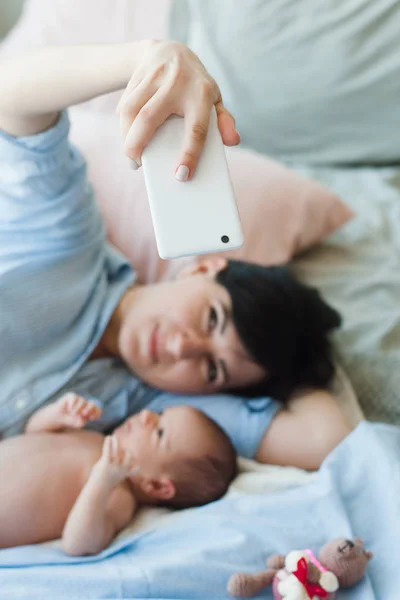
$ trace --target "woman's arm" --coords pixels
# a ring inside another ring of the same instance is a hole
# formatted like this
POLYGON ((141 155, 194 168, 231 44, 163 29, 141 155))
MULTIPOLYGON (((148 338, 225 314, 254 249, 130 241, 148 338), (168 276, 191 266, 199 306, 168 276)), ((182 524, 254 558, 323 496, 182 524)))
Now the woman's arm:
POLYGON ((292 399, 287 407, 277 413, 263 437, 255 458, 260 462, 274 465, 291 466, 309 470, 318 469, 322 462, 331 451, 350 433, 352 429, 346 420, 334 397, 330 394, 322 390, 317 390, 304 396, 292 399))
POLYGON ((12 135, 19 136, 34 134, 50 127, 56 119, 59 111, 102 94, 124 88, 143 57, 145 47, 149 42, 142 41, 125 44, 105 45, 86 45, 46 48, 0 62, 0 80, 1 84, 0 105, 0 127, 12 135))
POLYGON ((219 88, 195 54, 184 45, 176 42, 148 40, 129 43, 109 45, 83 45, 46 48, 0 62, 0 128, 15 136, 31 135, 49 128, 56 120, 60 110, 103 94, 125 88, 118 110, 126 155, 140 165, 142 151, 158 127, 172 114, 177 114, 185 117, 186 133, 184 144, 177 166, 188 165, 190 176, 193 174, 206 139, 211 108, 214 104, 217 110, 219 127, 225 144, 234 145, 240 141, 233 118, 223 105, 219 88))

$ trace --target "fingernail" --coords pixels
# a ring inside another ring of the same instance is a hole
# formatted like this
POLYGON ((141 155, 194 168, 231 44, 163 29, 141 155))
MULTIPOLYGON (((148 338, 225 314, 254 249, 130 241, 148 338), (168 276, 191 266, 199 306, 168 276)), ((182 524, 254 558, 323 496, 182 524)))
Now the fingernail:
POLYGON ((139 165, 135 160, 131 159, 130 160, 130 165, 132 169, 133 170, 137 170, 139 169, 139 165))
POLYGON ((175 174, 176 178, 180 181, 183 182, 188 180, 189 174, 189 168, 185 165, 180 165, 175 174))
POLYGON ((239 138, 239 143, 241 140, 241 136, 239 132, 238 132, 236 128, 235 131, 239 138))

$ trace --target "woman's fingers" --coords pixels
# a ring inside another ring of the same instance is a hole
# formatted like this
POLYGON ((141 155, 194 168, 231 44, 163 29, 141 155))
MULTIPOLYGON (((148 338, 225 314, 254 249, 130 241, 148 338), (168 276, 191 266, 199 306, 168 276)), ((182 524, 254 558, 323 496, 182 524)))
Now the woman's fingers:
POLYGON ((132 126, 141 110, 157 92, 157 88, 152 81, 147 78, 141 82, 135 87, 127 88, 122 97, 117 108, 117 113, 119 117, 120 129, 121 135, 124 142, 124 152, 133 160, 135 160, 138 167, 140 164, 141 154, 134 156, 135 148, 133 144, 131 148, 131 142, 126 140, 132 126))
POLYGON ((184 119, 185 132, 182 153, 178 160, 178 165, 175 171, 176 178, 180 181, 187 181, 192 177, 195 171, 203 149, 207 136, 210 118, 210 112, 213 104, 203 102, 198 104, 189 112, 185 114, 184 119))
MULTIPOLYGON (((161 89, 150 98, 146 105, 139 110, 125 138, 124 148, 125 154, 139 166, 141 165, 141 157, 143 150, 159 127, 171 115, 170 105, 167 98, 168 94, 165 90, 161 89)), ((180 181, 187 181, 192 177, 195 171, 206 141, 210 118, 210 113, 214 106, 208 102, 204 101, 195 105, 184 117, 185 123, 185 133, 181 157, 178 158, 175 176, 180 181)), ((235 123, 231 114, 223 106, 221 101, 216 106, 220 133, 225 144, 232 146, 240 143, 240 136, 235 128, 235 123)), ((132 110, 131 115, 137 110, 140 100, 132 97, 132 110)))
MULTIPOLYGON (((185 181, 191 178, 197 166, 206 141, 210 118, 210 113, 213 107, 204 97, 203 102, 198 104, 195 110, 185 115, 185 136, 183 153, 175 173, 178 180, 185 181)), ((232 115, 224 107, 221 100, 214 105, 217 113, 218 125, 224 144, 230 146, 237 145, 240 141, 240 136, 235 127, 235 121, 232 115)))
POLYGON ((215 104, 217 115, 218 123, 218 127, 222 137, 224 144, 228 146, 234 146, 240 143, 240 135, 236 129, 234 117, 231 114, 224 106, 221 100, 215 104))
POLYGON ((141 165, 141 158, 143 150, 150 140, 160 125, 169 117, 172 112, 170 104, 168 100, 168 93, 161 87, 139 111, 136 117, 131 124, 130 128, 125 138, 124 149, 125 154, 139 165, 141 165))

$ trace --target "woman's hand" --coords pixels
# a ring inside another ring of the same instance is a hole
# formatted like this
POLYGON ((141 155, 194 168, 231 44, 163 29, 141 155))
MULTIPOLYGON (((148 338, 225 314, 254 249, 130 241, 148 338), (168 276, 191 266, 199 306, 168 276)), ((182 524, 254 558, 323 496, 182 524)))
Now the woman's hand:
POLYGON ((206 138, 211 110, 214 104, 217 112, 219 128, 225 145, 235 145, 241 142, 232 115, 224 108, 219 88, 196 55, 186 46, 177 42, 150 40, 142 40, 123 44, 59 46, 39 49, 0 62, 0 128, 14 136, 31 135, 51 127, 57 120, 59 111, 103 94, 119 90, 125 90, 118 105, 118 110, 126 155, 140 166, 142 151, 158 127, 173 113, 185 118, 186 133, 181 156, 177 157, 176 174, 178 179, 184 181, 193 176, 206 138))
POLYGON ((224 143, 230 146, 238 144, 240 140, 233 117, 223 106, 220 90, 199 59, 189 48, 182 44, 168 41, 148 40, 145 44, 140 63, 136 68, 117 107, 124 144, 124 150, 127 156, 132 159, 134 168, 140 167, 143 148, 147 145, 155 131, 172 113, 185 117, 185 137, 181 155, 178 159, 175 174, 180 181, 185 181, 193 176, 206 139, 211 110, 214 105, 217 112, 219 129, 224 143))

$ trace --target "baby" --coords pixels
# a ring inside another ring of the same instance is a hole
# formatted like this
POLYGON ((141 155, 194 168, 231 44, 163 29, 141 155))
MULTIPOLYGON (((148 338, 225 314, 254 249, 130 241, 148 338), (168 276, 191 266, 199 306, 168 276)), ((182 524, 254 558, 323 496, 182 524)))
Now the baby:
POLYGON ((0 548, 42 542, 61 537, 64 551, 72 555, 96 554, 105 548, 119 531, 128 524, 139 507, 145 505, 160 505, 181 508, 205 504, 221 497, 236 474, 236 453, 229 439, 219 426, 198 410, 184 406, 171 407, 159 414, 144 410, 129 418, 108 437, 94 431, 80 430, 88 421, 98 419, 102 409, 72 392, 36 412, 27 423, 24 434, 0 442, 0 548))

